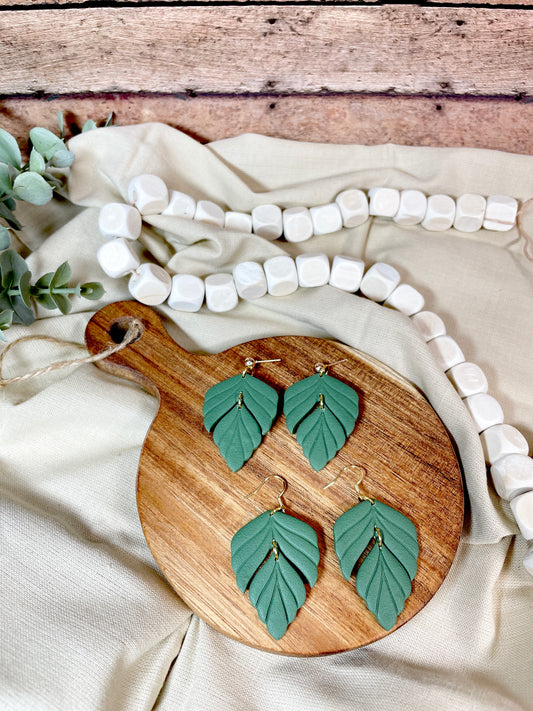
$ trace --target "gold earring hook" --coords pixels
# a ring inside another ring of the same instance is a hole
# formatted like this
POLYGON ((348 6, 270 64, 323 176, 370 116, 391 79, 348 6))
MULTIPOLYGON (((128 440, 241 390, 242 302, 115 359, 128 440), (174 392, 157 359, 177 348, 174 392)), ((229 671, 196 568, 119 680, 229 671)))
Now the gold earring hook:
POLYGON ((320 362, 315 364, 315 372, 321 376, 327 373, 329 368, 339 364, 346 361, 348 359, 346 358, 340 360, 333 363, 325 364, 320 362))
POLYGON ((323 487, 325 490, 335 483, 344 472, 348 470, 352 471, 357 469, 362 470, 362 473, 357 481, 354 485, 354 488, 357 494, 358 498, 360 502, 366 500, 371 501, 369 502, 374 503, 373 499, 362 494, 361 494, 359 486, 363 480, 367 472, 366 468, 362 465, 356 464, 351 464, 353 465, 348 465, 342 468, 336 476, 330 483, 323 487))
POLYGON ((282 497, 286 490, 288 485, 288 483, 286 479, 280 475, 274 474, 266 477, 256 489, 245 496, 246 499, 256 494, 264 485, 268 480, 274 478, 280 480, 283 484, 283 488, 281 492, 277 496, 279 506, 276 508, 271 510, 271 515, 277 511, 285 511, 285 507, 282 500, 282 497))
POLYGON ((250 357, 246 357, 244 362, 245 364, 245 368, 242 373, 243 379, 246 374, 253 375, 254 370, 256 365, 262 363, 280 362, 282 358, 272 359, 260 360, 256 360, 250 357))

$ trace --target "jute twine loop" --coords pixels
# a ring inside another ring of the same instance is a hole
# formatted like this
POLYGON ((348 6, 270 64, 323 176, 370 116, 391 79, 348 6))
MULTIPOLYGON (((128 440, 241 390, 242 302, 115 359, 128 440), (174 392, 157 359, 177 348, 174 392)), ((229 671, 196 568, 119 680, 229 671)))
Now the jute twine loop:
POLYGON ((533 198, 531 198, 521 203, 521 204, 517 214, 517 225, 520 236, 525 240, 524 249, 524 253, 528 260, 533 261, 532 242, 532 237, 527 231, 524 225, 524 217, 533 205, 533 198))
POLYGON ((9 344, 6 347, 0 355, 0 387, 14 383, 20 382, 58 370, 66 368, 100 361, 122 350, 140 337, 144 331, 144 327, 141 321, 137 319, 133 319, 128 322, 128 327, 123 339, 121 342, 108 347, 99 353, 85 356, 81 358, 53 362, 49 365, 24 374, 8 378, 2 378, 2 368, 4 359, 6 355, 13 347, 26 341, 37 340, 54 343, 62 345, 73 345, 80 348, 85 347, 81 344, 44 335, 36 335, 24 336, 9 344))

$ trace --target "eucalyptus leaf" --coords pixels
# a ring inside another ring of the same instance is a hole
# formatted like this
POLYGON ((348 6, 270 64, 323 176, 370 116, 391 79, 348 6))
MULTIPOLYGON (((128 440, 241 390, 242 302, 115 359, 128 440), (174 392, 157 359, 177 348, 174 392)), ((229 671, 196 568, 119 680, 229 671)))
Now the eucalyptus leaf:
POLYGON ((4 129, 0 128, 0 162, 9 163, 19 169, 21 165, 21 154, 16 139, 4 129))
POLYGON ((64 262, 57 268, 50 282, 50 287, 52 291, 55 289, 62 288, 68 286, 68 282, 71 277, 71 270, 68 262, 64 262))
POLYGON ((0 192, 5 194, 9 194, 12 190, 12 181, 8 164, 0 162, 0 192))
POLYGON ((80 296, 89 300, 98 300, 103 296, 105 292, 104 288, 102 284, 98 282, 89 282, 80 285, 80 296))
POLYGON ((18 285, 21 297, 25 305, 29 308, 31 308, 31 272, 28 270, 20 277, 18 285))
POLYGON ((43 173, 43 175, 47 183, 55 189, 58 189, 63 187, 63 182, 55 176, 48 172, 43 173))
POLYGON ((62 111, 58 109, 57 116, 57 121, 60 134, 60 135, 63 140, 64 136, 64 116, 62 111))
POLYGON ((5 226, 0 225, 0 250, 4 250, 8 248, 11 240, 9 231, 5 226))
POLYGON ((58 307, 55 302, 51 297, 50 293, 42 293, 37 295, 33 295, 34 300, 36 301, 46 309, 49 310, 54 310, 58 307))
POLYGON ((68 314, 71 311, 72 305, 69 299, 65 294, 54 292, 52 291, 50 295, 57 307, 61 312, 64 315, 68 314))
POLYGON ((49 272, 40 277, 34 286, 34 289, 49 289, 52 280, 54 276, 54 272, 49 272))
POLYGON ((52 199, 53 193, 53 189, 39 173, 27 172, 21 174, 16 177, 13 186, 13 190, 15 197, 35 205, 43 205, 47 203, 52 199))
POLYGON ((49 163, 53 166, 61 168, 70 167, 74 160, 74 153, 65 148, 57 151, 51 159, 49 163))
POLYGON ((13 318, 13 311, 9 309, 5 309, 0 312, 0 330, 5 330, 11 326, 13 318))
MULTIPOLYGON (((26 305, 19 292, 15 294, 8 295, 10 308, 13 310, 13 323, 20 323, 24 325, 30 325, 35 319, 32 309, 26 305)), ((16 285, 11 285, 11 289, 15 289, 16 285)))
POLYGON ((0 271, 2 282, 2 286, 4 289, 13 286, 18 286, 20 279, 28 271, 28 266, 25 260, 16 252, 12 249, 8 249, 0 254, 0 271))
POLYGON ((113 112, 110 112, 108 116, 104 125, 104 127, 108 127, 108 126, 112 125, 113 117, 113 112))
POLYGON ((0 202, 0 217, 4 219, 10 227, 16 230, 22 229, 22 226, 15 217, 13 213, 13 208, 10 207, 11 201, 0 202))
POLYGON ((82 133, 93 130, 97 128, 97 126, 94 120, 90 119, 85 122, 85 123, 82 128, 82 133))
POLYGON ((35 127, 30 130, 30 138, 33 146, 47 161, 59 150, 65 147, 63 140, 45 128, 35 127))
POLYGON ((30 171, 40 174, 45 173, 46 163, 42 155, 34 148, 33 148, 30 155, 30 159, 29 163, 30 171))

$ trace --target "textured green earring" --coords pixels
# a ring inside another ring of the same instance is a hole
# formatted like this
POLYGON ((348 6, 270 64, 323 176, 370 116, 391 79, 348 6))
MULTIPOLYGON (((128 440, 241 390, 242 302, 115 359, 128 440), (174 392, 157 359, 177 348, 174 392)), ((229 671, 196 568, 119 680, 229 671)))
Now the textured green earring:
POLYGON ((328 368, 335 364, 325 365, 318 362, 315 366, 315 374, 293 384, 286 391, 284 397, 284 412, 288 429, 293 435, 296 431, 296 437, 311 465, 317 471, 323 468, 343 446, 353 430, 359 413, 359 395, 349 386, 328 374, 328 368))
POLYGON ((246 358, 244 371, 211 387, 206 393, 203 406, 204 426, 208 431, 213 433, 213 439, 231 470, 235 472, 240 469, 258 447, 264 434, 269 431, 278 412, 279 404, 279 395, 275 389, 253 376, 255 366, 259 363, 276 362, 281 359, 263 360, 256 361, 252 358, 246 358))
POLYGON ((389 630, 394 626, 411 592, 411 584, 416 574, 419 550, 416 529, 411 520, 395 509, 377 500, 361 495, 359 487, 366 470, 358 464, 344 468, 326 488, 333 484, 344 470, 359 468, 364 472, 355 485, 359 503, 342 514, 336 521, 333 528, 335 549, 343 576, 349 581, 359 559, 371 543, 371 548, 358 567, 356 574, 356 590, 384 629, 389 630))
POLYGON ((244 594, 248 588, 250 602, 256 609, 261 621, 266 624, 269 634, 276 640, 281 638, 305 601, 307 593, 303 578, 312 588, 317 581, 320 554, 316 534, 311 526, 285 512, 282 497, 287 487, 286 479, 278 475, 269 475, 250 496, 255 494, 271 478, 279 479, 283 484, 283 489, 278 496, 278 507, 266 512, 251 520, 234 535, 231 542, 231 562, 239 590, 244 594))

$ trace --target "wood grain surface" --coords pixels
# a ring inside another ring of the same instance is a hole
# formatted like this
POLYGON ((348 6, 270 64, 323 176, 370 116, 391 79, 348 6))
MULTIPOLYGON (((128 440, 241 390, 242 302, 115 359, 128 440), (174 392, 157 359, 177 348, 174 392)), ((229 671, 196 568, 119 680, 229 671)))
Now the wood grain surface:
POLYGON ((467 20, 461 8, 402 5, 368 6, 314 6, 238 5, 167 7, 155 5, 147 7, 84 7, 75 9, 7 10, 0 13, 0 95, 85 91, 89 92, 240 93, 328 93, 363 92, 405 94, 519 96, 532 94, 530 68, 533 64, 533 14, 526 9, 470 8, 467 20))
POLYGON ((378 144, 390 142, 403 145, 480 147, 517 153, 533 153, 533 101, 493 98, 356 96, 204 96, 192 97, 160 96, 129 95, 79 96, 48 97, 38 100, 26 97, 0 100, 0 125, 18 138, 21 146, 26 145, 30 128, 39 125, 57 133, 56 113, 60 110, 64 112, 68 137, 78 131, 89 117, 102 123, 110 112, 114 113, 115 126, 157 121, 173 126, 202 142, 214 141, 247 133, 256 133, 291 140, 345 144, 378 144))
POLYGON ((238 641, 272 652, 304 656, 333 653, 361 646, 387 635, 355 592, 354 579, 348 582, 341 577, 333 546, 332 529, 335 519, 358 501, 348 474, 325 492, 324 488, 344 466, 359 462, 367 469, 362 491, 408 515, 417 527, 420 551, 412 592, 394 630, 409 620, 427 604, 446 576, 457 548, 462 525, 463 501, 461 474, 455 451, 446 430, 422 394, 394 372, 369 357, 334 341, 302 337, 269 338, 239 345, 217 355, 189 354, 171 340, 154 311, 133 301, 112 304, 99 311, 87 325, 87 346, 94 354, 121 337, 133 317, 141 320, 145 330, 140 339, 99 365, 107 371, 140 383, 160 398, 160 408, 147 435, 140 459, 137 496, 140 517, 148 544, 167 579, 183 600, 209 624, 238 641), (214 384, 241 372, 245 358, 282 358, 282 362, 257 367, 256 375, 281 392, 294 382, 312 373, 316 361, 329 363, 346 358, 329 373, 352 386, 360 394, 361 412, 354 432, 337 456, 321 471, 314 472, 280 416, 255 453, 236 474, 230 471, 203 425, 202 408, 205 391, 214 384), (230 561, 230 541, 235 532, 254 517, 276 505, 278 480, 269 481, 253 498, 245 498, 269 474, 282 474, 290 484, 284 499, 288 512, 310 524, 317 531, 321 553, 319 579, 285 635, 277 642, 269 636, 248 599, 237 588, 230 561))

